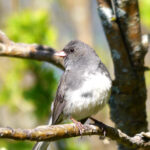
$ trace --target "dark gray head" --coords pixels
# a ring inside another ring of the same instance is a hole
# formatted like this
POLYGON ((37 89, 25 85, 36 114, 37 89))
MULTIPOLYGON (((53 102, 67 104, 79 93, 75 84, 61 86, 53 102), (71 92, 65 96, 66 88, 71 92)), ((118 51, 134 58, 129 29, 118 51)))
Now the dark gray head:
POLYGON ((95 65, 95 61, 100 61, 100 60, 93 49, 91 47, 84 43, 78 40, 74 40, 72 41, 71 41, 65 46, 63 50, 58 52, 58 53, 60 53, 55 55, 64 57, 65 67, 71 66, 75 67, 75 66, 79 67, 77 66, 83 66, 87 65, 92 64, 93 61, 95 65))

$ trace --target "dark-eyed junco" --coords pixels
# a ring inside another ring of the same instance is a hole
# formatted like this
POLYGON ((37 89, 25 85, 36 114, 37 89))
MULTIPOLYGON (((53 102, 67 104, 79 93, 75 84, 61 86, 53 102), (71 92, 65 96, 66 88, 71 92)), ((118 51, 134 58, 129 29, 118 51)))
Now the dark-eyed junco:
MULTIPOLYGON (((65 120, 69 118, 73 118, 76 120, 84 122, 87 118, 101 110, 106 103, 110 96, 112 83, 109 73, 104 65, 93 49, 86 44, 77 40, 75 40, 70 42, 65 46, 63 50, 55 53, 56 56, 65 58, 64 59, 65 71, 62 76, 57 90, 56 96, 51 108, 52 114, 50 119, 49 124, 50 125, 58 124, 65 120)), ((38 142, 34 148, 34 150, 48 150, 49 142, 38 142)))

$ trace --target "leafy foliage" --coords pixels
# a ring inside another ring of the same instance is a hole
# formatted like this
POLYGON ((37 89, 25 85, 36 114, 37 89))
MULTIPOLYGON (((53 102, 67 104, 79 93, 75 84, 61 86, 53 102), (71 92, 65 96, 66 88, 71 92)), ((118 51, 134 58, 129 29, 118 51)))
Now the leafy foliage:
POLYGON ((149 25, 150 27, 150 18, 149 20, 150 16, 150 1, 148 0, 142 0, 138 1, 140 2, 140 12, 142 23, 148 27, 149 25))
POLYGON ((22 42, 33 43, 35 42, 39 44, 54 45, 52 46, 56 45, 57 32, 56 31, 54 27, 49 23, 50 19, 48 12, 44 11, 44 10, 32 12, 28 10, 26 10, 19 14, 15 14, 14 16, 9 18, 7 22, 7 33, 11 39, 12 39, 17 42, 22 42))
MULTIPOLYGON (((149 20, 150 16, 150 0, 143 0, 145 1, 141 0, 139 1, 140 3, 139 7, 140 5, 140 13, 142 24, 144 24, 144 27, 145 25, 148 29, 150 26, 150 18, 149 20)), ((146 77, 146 81, 147 85, 150 85, 150 77, 149 79, 150 75, 150 73, 148 70, 145 74, 146 77)))
MULTIPOLYGON (((35 108, 35 112, 39 119, 49 113, 48 112, 50 105, 50 100, 53 100, 53 96, 54 90, 56 86, 56 81, 54 77, 53 71, 49 68, 42 69, 43 64, 35 61, 20 60, 20 62, 18 65, 18 60, 14 61, 13 62, 13 66, 11 71, 8 75, 7 79, 9 83, 8 87, 3 91, 8 91, 13 94, 9 97, 12 98, 13 95, 15 99, 17 95, 21 95, 25 101, 26 100, 31 101, 36 106, 35 108), (25 78, 25 75, 31 76, 32 80, 34 80, 34 83, 28 83, 29 85, 28 86, 26 82, 22 83, 21 87, 19 87, 20 81, 21 79, 25 78), (13 87, 10 91, 10 88, 13 87)), ((29 12, 31 11, 25 11, 21 13, 19 14, 21 15, 15 15, 12 17, 8 19, 8 24, 6 30, 7 33, 11 39, 17 42, 34 43, 47 44, 55 45, 56 43, 56 31, 53 27, 48 24, 49 20, 48 19, 49 17, 47 12, 43 11, 29 12)), ((8 96, 10 95, 9 93, 8 96)))
MULTIPOLYGON (((16 114, 26 110, 30 110, 30 112, 34 112, 37 121, 43 123, 48 119, 50 111, 50 104, 54 97, 54 94, 56 90, 57 85, 57 81, 55 77, 53 69, 49 67, 44 67, 45 63, 42 63, 30 60, 7 59, 7 66, 2 66, 3 70, 0 71, 2 73, 0 76, 1 85, 0 88, 0 107, 5 105, 12 109, 10 110, 16 113, 16 114)), ((21 14, 16 14, 10 17, 7 22, 6 28, 6 32, 10 39, 17 42, 32 43, 37 43, 51 45, 55 46, 56 44, 57 33, 55 28, 51 25, 49 21, 50 17, 46 11, 38 11, 32 12, 28 10, 20 13, 21 14)), ((33 143, 25 142, 16 142, 16 145, 13 141, 13 147, 11 141, 6 144, 3 140, 0 145, 5 146, 7 149, 16 150, 21 148, 23 150, 31 149, 33 143)), ((20 118, 20 121, 24 122, 24 118, 20 118)), ((30 121, 33 122, 33 120, 30 121)), ((23 123, 26 124, 26 122, 23 123)))

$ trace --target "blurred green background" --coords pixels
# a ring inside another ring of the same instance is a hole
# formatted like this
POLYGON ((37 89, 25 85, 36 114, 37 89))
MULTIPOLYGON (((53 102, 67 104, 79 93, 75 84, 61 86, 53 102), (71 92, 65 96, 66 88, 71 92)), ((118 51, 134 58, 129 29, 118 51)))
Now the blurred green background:
MULTIPOLYGON (((7 34, 10 39, 16 42, 45 44, 59 50, 62 49, 67 42, 73 39, 79 39, 94 47, 102 60, 106 65, 111 73, 113 79, 113 66, 108 47, 101 24, 98 17, 96 7, 96 1, 88 0, 75 0, 77 1, 64 0, 0 0, 0 28, 7 34)), ((24 60, 13 58, 8 58, 0 57, 0 126, 4 127, 23 128, 33 128, 39 125, 47 123, 50 115, 50 105, 55 96, 56 91, 59 79, 62 73, 62 71, 51 64, 29 60, 24 60)), ((106 140, 101 142, 97 136, 90 137, 69 139, 58 143, 59 149, 72 150, 86 150, 93 149, 97 150, 101 149, 105 150, 116 149, 115 142, 106 140)), ((30 150, 35 142, 24 141, 22 142, 4 139, 6 140, 0 140, 0 150, 30 150)), ((140 8, 143 34, 149 32, 150 22, 150 0, 140 0, 140 8)), ((114 125, 109 118, 109 109, 107 105, 102 111, 95 116, 98 119, 112 126, 114 125)), ((148 89, 150 84, 150 72, 146 72, 146 80, 148 89)), ((147 101, 148 120, 150 121, 150 102, 147 101)), ((149 53, 146 58, 146 65, 150 64, 149 53)), ((148 96, 150 92, 148 91, 148 96)))

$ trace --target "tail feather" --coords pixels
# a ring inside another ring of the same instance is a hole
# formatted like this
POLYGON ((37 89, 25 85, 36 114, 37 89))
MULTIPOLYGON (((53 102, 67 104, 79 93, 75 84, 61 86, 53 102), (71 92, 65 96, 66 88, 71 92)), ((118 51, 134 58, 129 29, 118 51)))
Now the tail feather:
MULTIPOLYGON (((51 148, 49 147, 52 147, 48 145, 50 145, 50 142, 44 141, 40 142, 37 142, 34 146, 32 150, 51 150, 51 148)), ((52 118, 51 116, 48 124, 48 125, 52 125, 52 118)))
MULTIPOLYGON (((37 142, 34 146, 32 150, 48 150, 48 145, 49 147, 50 142, 44 142, 46 141, 42 142, 37 142)), ((50 149, 49 148, 49 150, 50 150, 50 149)))

